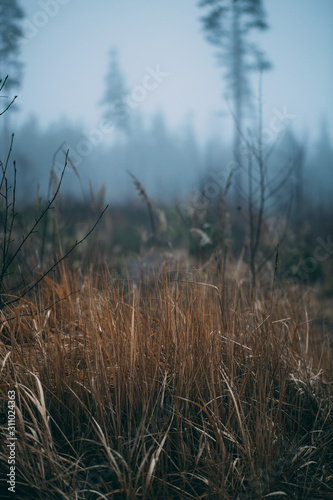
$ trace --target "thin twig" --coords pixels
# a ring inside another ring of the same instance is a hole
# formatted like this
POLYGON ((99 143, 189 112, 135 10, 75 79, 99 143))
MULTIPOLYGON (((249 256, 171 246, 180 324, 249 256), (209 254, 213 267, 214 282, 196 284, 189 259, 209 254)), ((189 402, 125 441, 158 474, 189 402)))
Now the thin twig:
MULTIPOLYGON (((16 250, 11 258, 8 262, 5 269, 9 269, 8 268, 14 260, 26 242, 29 238, 35 231, 36 228, 42 219, 51 207, 59 192, 67 165, 67 155, 64 167, 58 184, 54 194, 51 199, 48 203, 46 208, 42 211, 41 215, 35 220, 35 222, 27 234, 23 239, 21 243, 16 250)), ((67 154, 68 156, 68 151, 67 154)))
POLYGON ((43 273, 41 277, 36 280, 22 295, 18 297, 14 300, 5 304, 7 306, 12 304, 23 298, 23 297, 33 289, 54 269, 69 256, 76 247, 85 241, 88 236, 92 233, 103 216, 108 207, 108 204, 101 213, 93 226, 85 236, 78 241, 78 239, 71 248, 60 258, 45 272, 43 273))

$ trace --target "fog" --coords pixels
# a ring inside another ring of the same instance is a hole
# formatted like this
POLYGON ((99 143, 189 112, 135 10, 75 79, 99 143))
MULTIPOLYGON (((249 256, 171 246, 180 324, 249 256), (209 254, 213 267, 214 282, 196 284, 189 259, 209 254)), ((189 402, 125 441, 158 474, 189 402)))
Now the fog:
MULTIPOLYGON (((229 143, 224 143, 216 137, 211 137, 203 147, 198 142, 190 120, 177 130, 169 130, 162 113, 158 113, 147 124, 139 114, 132 120, 130 133, 124 135, 120 134, 114 141, 103 143, 101 133, 95 128, 83 134, 80 125, 62 120, 44 130, 39 127, 37 117, 32 117, 19 128, 15 135, 14 149, 19 175, 19 180, 17 189, 19 200, 30 204, 38 193, 45 196, 48 191, 51 167, 58 180, 65 165, 66 151, 70 153, 62 188, 62 192, 88 202, 90 184, 95 192, 104 189, 108 203, 125 204, 137 195, 128 172, 133 173, 140 181, 148 193, 160 203, 172 203, 183 199, 194 189, 200 190, 205 180, 211 180, 208 172, 228 172, 232 157, 232 149, 229 143)), ((274 149, 269 162, 269 171, 272 177, 282 178, 284 171, 290 170, 290 175, 283 191, 288 196, 294 193, 297 185, 302 181, 302 191, 308 207, 320 204, 330 206, 332 202, 333 170, 333 150, 327 128, 327 123, 323 121, 316 140, 310 146, 305 138, 300 140, 288 127, 279 137, 275 138, 274 149), (298 172, 295 167, 301 149, 303 155, 302 180, 298 176, 298 172)))
MULTIPOLYGON (((16 102, 4 118, 1 158, 8 150, 11 132, 15 133, 13 153, 19 173, 17 191, 20 201, 30 203, 38 193, 47 196, 51 171, 59 178, 69 150, 69 160, 61 192, 80 199, 89 200, 90 183, 95 191, 104 189, 108 203, 125 203, 137 195, 128 172, 138 178, 150 196, 162 203, 179 201, 201 186, 211 171, 228 171, 234 155, 233 134, 235 119, 225 71, 216 57, 216 51, 205 37, 201 19, 205 10, 195 1, 159 3, 147 0, 136 3, 102 2, 48 1, 19 1, 24 16, 20 20, 23 35, 14 54, 1 60, 1 78, 8 74, 13 83, 6 92, 7 99, 18 93, 16 102)), ((271 64, 271 69, 263 74, 262 97, 258 93, 258 73, 249 73, 250 92, 247 98, 242 139, 246 146, 245 136, 255 138, 258 125, 258 98, 263 100, 262 146, 269 157, 267 168, 272 177, 279 176, 302 156, 301 179, 298 170, 292 169, 284 190, 290 194, 299 183, 306 204, 330 203, 333 180, 332 120, 333 106, 331 91, 332 63, 328 56, 332 42, 331 23, 333 19, 332 3, 326 0, 315 2, 295 0, 291 2, 263 2, 267 15, 268 29, 252 36, 271 64), (308 37, 310 28, 314 36, 308 37)))

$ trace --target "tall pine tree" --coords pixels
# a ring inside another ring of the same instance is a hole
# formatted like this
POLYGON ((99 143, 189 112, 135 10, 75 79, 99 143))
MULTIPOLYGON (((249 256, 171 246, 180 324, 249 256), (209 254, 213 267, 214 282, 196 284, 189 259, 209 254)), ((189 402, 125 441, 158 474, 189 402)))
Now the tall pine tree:
POLYGON ((118 130, 128 134, 130 127, 129 108, 124 101, 124 99, 128 93, 124 77, 119 64, 117 50, 111 49, 109 57, 110 57, 109 70, 106 79, 106 89, 103 98, 100 103, 104 108, 104 118, 111 121, 115 124, 118 130))
POLYGON ((23 32, 20 23, 24 16, 23 10, 20 7, 17 0, 0 0, 0 76, 3 81, 8 74, 9 76, 6 86, 7 91, 12 87, 19 87, 21 78, 22 65, 18 59, 20 48, 20 40, 23 36, 23 32))
POLYGON ((234 119, 234 157, 237 164, 241 167, 241 157, 240 150, 245 108, 249 101, 250 93, 249 72, 253 69, 268 69, 269 65, 262 53, 249 39, 251 31, 261 31, 268 28, 262 0, 200 0, 199 6, 208 12, 202 18, 203 27, 207 36, 207 40, 218 48, 217 56, 219 64, 225 69, 226 87, 226 97, 231 99, 234 119))

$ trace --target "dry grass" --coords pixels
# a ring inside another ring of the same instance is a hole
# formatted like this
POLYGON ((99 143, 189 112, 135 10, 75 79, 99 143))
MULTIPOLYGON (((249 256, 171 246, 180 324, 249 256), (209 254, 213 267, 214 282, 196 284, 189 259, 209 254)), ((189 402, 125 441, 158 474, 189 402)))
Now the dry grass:
POLYGON ((52 281, 48 277, 31 298, 20 302, 3 311, 0 336, 2 414, 0 464, 2 491, 6 491, 5 478, 8 471, 6 441, 7 432, 6 411, 7 391, 15 389, 17 405, 16 480, 17 498, 52 499, 147 499, 160 498, 259 499, 263 498, 314 499, 333 497, 332 352, 328 341, 315 322, 310 321, 314 316, 302 298, 293 294, 271 302, 270 286, 266 296, 264 289, 253 296, 245 283, 222 279, 215 269, 198 273, 164 273, 140 283, 121 282, 107 274, 97 277, 78 277, 63 268, 52 281))

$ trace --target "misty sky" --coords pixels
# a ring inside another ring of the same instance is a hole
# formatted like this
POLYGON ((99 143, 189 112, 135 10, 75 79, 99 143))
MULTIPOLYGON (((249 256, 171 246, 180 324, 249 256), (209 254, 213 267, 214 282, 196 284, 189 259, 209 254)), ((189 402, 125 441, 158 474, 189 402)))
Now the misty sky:
MULTIPOLYGON (((75 123, 93 128, 98 125, 102 112, 98 104, 104 93, 109 49, 117 46, 122 68, 126 77, 129 89, 141 84, 147 72, 147 67, 154 68, 159 64, 162 71, 170 74, 139 104, 138 109, 148 117, 159 110, 164 111, 169 126, 178 127, 187 120, 192 120, 199 135, 205 137, 218 127, 222 136, 229 138, 231 127, 226 104, 223 100, 224 84, 214 56, 214 48, 204 39, 199 18, 203 13, 197 6, 197 0, 95 0, 54 0, 58 11, 53 15, 40 14, 42 4, 48 4, 47 0, 20 0, 31 30, 29 43, 22 45, 21 60, 25 64, 23 85, 19 91, 20 112, 14 120, 18 124, 33 112, 44 127, 64 117, 75 123)), ((282 111, 284 107, 295 116, 293 127, 302 136, 306 129, 315 139, 321 119, 326 115, 333 138, 333 94, 332 90, 333 72, 333 0, 265 0, 271 30, 255 37, 274 65, 274 70, 264 77, 265 120, 267 125, 275 108, 282 111)))

